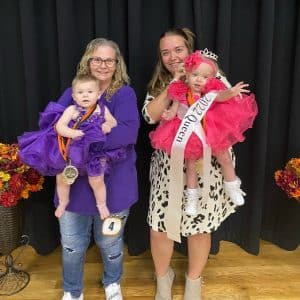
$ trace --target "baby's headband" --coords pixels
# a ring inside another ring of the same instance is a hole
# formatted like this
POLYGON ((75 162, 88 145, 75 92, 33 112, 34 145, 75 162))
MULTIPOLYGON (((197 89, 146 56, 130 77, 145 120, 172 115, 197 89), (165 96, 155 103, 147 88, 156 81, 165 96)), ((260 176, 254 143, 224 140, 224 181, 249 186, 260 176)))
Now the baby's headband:
POLYGON ((189 72, 196 67, 198 67, 201 63, 205 63, 210 65, 216 73, 217 71, 217 67, 215 63, 213 61, 217 62, 218 56, 214 53, 205 48, 204 50, 198 50, 188 56, 185 61, 185 67, 188 72, 189 72))

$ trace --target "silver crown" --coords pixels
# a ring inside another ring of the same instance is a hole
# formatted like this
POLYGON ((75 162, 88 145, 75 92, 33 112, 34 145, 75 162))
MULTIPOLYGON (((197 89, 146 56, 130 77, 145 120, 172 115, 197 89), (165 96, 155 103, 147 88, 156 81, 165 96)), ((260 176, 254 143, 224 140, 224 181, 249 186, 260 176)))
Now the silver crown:
POLYGON ((207 58, 212 59, 216 61, 218 60, 218 55, 217 55, 214 53, 210 51, 206 48, 204 50, 200 50, 201 55, 202 55, 207 58))

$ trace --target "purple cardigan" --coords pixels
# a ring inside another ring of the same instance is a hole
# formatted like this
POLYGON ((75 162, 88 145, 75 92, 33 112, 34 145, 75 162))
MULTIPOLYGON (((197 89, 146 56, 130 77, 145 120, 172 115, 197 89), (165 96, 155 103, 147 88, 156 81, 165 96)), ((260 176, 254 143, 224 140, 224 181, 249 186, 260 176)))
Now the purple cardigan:
MULTIPOLYGON (((134 147, 136 143, 140 121, 138 112, 136 95, 133 89, 128 86, 122 86, 107 102, 104 93, 100 99, 105 104, 116 119, 118 124, 107 137, 107 141, 105 144, 105 149, 113 149, 121 147, 126 147, 127 151, 125 159, 112 164, 109 174, 104 176, 107 190, 107 205, 111 213, 116 213, 129 208, 138 200, 137 178, 135 162, 136 162, 136 155, 134 147)), ((75 212, 84 215, 94 215, 98 213, 94 196, 89 184, 86 176, 82 176, 77 178, 74 184, 72 184, 70 194, 70 202, 67 208, 68 211, 75 212)), ((64 106, 68 106, 73 103, 71 92, 71 88, 68 88, 59 99, 57 102, 64 106)), ((58 202, 56 194, 54 200, 56 207, 58 202)))

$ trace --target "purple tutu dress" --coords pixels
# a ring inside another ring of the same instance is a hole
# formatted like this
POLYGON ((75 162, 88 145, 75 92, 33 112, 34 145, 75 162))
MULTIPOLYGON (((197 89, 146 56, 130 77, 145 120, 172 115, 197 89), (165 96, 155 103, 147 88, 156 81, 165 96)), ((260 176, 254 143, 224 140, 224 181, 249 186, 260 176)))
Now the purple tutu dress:
MULTIPOLYGON (((62 172, 66 165, 66 162, 60 152, 58 144, 57 133, 55 130, 55 125, 65 109, 65 107, 55 102, 50 102, 47 106, 44 112, 41 113, 39 123, 40 130, 32 132, 25 132, 22 136, 18 136, 19 152, 20 159, 26 164, 35 169, 41 174, 45 176, 53 176, 62 172)), ((84 136, 76 139, 72 140, 68 148, 68 157, 70 161, 78 170, 80 175, 97 176, 102 175, 109 170, 109 166, 113 161, 120 160, 125 158, 125 149, 121 148, 110 150, 104 150, 103 146, 106 140, 106 135, 101 131, 101 126, 105 120, 104 115, 105 107, 103 103, 99 102, 101 113, 95 112, 77 128, 84 132, 84 136), (105 164, 102 163, 105 159, 105 164)), ((78 107, 80 113, 77 119, 69 122, 68 126, 71 127, 85 114, 86 110, 78 107)))

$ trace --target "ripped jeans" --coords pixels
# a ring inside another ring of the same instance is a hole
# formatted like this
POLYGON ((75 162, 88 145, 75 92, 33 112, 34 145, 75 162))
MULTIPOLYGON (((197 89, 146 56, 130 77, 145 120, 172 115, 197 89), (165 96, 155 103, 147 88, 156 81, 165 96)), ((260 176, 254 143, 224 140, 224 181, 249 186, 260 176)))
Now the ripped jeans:
POLYGON ((116 282, 119 283, 123 270, 123 248, 124 244, 123 239, 123 235, 124 229, 129 212, 129 210, 125 210, 117 214, 117 215, 123 218, 122 229, 118 235, 110 236, 104 236, 102 233, 102 221, 99 215, 92 216, 86 215, 80 215, 76 213, 65 211, 61 218, 59 218, 60 229, 62 249, 63 277, 63 288, 65 292, 70 292, 73 298, 79 297, 83 289, 83 274, 86 252, 90 242, 91 231, 93 225, 94 235, 94 239, 101 252, 103 267, 102 283, 104 287, 116 282))

